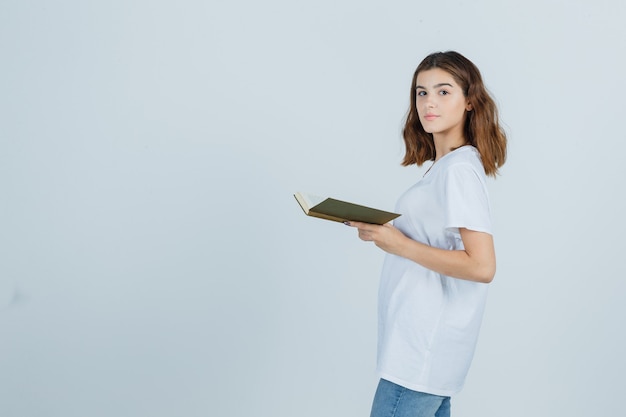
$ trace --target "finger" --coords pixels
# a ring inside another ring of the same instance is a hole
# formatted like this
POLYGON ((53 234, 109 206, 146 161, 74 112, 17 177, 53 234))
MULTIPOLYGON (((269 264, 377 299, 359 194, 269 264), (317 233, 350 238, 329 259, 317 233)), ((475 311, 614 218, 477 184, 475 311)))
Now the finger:
POLYGON ((371 232, 375 232, 381 226, 374 224, 367 223, 361 222, 351 222, 352 225, 354 225, 360 229, 363 230, 371 232))
POLYGON ((365 223, 353 221, 344 221, 344 224, 348 226, 357 228, 361 229, 363 225, 367 224, 365 223))

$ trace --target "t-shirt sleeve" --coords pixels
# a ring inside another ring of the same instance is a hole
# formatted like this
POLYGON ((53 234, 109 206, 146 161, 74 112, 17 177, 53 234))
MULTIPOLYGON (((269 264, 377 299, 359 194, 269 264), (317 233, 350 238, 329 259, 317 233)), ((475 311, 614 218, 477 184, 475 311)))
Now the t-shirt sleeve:
POLYGON ((445 229, 458 236, 461 228, 492 234, 492 225, 489 198, 484 173, 478 172, 472 164, 464 163, 451 166, 447 173, 445 183, 445 229))

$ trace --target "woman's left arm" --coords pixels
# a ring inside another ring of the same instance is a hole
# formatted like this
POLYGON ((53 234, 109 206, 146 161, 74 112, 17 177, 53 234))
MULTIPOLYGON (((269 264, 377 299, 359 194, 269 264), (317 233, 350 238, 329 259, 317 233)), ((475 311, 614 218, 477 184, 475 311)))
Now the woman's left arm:
POLYGON ((441 274, 461 279, 485 283, 491 282, 495 274, 496 264, 494 245, 492 235, 463 228, 459 229, 465 250, 449 250, 432 247, 414 240, 408 237, 390 223, 381 226, 358 222, 348 222, 347 225, 358 228, 359 237, 365 241, 372 241, 384 251, 409 259, 425 267, 441 274))

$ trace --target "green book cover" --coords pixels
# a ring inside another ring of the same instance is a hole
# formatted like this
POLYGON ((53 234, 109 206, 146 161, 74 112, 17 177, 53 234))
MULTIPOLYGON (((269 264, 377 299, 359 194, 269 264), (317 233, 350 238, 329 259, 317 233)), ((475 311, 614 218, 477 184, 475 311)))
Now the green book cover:
POLYGON ((304 211, 309 216, 316 217, 339 222, 350 221, 356 221, 382 225, 400 216, 399 214, 331 198, 324 198, 302 193, 296 193, 294 196, 304 211))

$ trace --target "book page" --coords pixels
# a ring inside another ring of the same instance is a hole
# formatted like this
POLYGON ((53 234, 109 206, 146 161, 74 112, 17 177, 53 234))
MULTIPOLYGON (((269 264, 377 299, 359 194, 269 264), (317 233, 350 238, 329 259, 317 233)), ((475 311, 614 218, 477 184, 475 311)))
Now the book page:
POLYGON ((304 193, 300 193, 300 195, 306 202, 309 208, 311 208, 317 205, 326 200, 326 198, 317 196, 315 195, 304 193))

